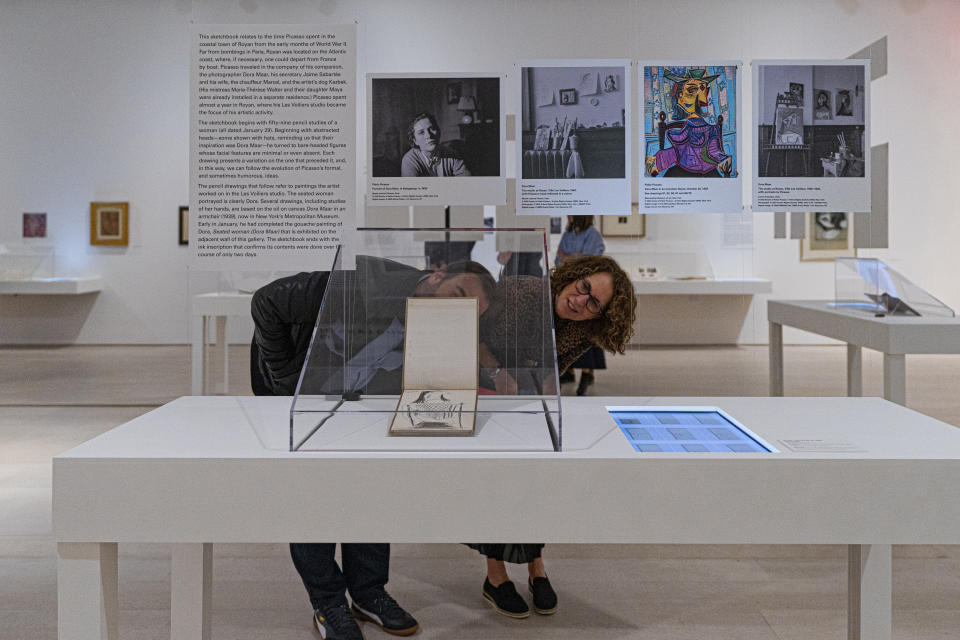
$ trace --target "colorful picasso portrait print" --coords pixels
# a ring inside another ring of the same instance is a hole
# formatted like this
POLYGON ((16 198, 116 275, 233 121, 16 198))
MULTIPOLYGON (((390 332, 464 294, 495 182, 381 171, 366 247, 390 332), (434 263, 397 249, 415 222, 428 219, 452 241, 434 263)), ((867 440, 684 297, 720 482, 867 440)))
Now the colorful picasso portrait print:
POLYGON ((736 66, 645 66, 644 71, 644 115, 645 175, 649 177, 736 177, 738 169, 736 151, 736 66))

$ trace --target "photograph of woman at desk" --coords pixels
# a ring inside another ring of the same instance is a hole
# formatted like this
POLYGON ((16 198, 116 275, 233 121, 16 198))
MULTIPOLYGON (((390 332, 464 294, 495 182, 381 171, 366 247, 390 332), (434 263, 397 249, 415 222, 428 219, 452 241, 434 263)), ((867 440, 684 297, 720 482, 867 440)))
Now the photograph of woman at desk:
POLYGON ((412 178, 500 176, 501 170, 500 77, 446 77, 391 77, 371 77, 368 104, 370 123, 370 141, 369 145, 371 176, 375 178, 412 178))

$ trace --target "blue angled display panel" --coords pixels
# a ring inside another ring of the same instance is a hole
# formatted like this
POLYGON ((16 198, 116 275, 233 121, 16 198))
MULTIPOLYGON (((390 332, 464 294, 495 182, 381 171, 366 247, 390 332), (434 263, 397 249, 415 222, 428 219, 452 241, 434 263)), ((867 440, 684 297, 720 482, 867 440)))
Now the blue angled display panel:
POLYGON ((698 408, 676 408, 606 407, 626 438, 637 452, 675 452, 688 453, 711 452, 724 453, 739 452, 775 452, 775 449, 718 409, 710 407, 698 408))

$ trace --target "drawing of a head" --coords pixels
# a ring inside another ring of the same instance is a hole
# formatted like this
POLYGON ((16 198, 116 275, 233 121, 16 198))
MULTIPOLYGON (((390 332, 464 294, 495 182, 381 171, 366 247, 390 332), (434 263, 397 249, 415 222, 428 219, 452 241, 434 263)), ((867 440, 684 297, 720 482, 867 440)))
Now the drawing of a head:
POLYGON ((441 391, 425 390, 420 393, 420 394, 414 402, 417 403, 442 402, 450 402, 450 400, 443 395, 441 391))

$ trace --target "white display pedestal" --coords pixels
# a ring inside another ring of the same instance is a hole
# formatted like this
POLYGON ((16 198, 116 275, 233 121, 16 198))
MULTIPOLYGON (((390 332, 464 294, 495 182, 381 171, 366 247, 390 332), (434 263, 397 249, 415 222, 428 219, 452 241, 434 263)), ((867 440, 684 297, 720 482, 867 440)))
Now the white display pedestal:
POLYGON ((862 311, 829 306, 831 301, 803 301, 769 300, 768 304, 769 340, 770 396, 784 396, 782 326, 788 326, 847 342, 847 396, 862 396, 862 347, 883 352, 884 387, 883 398, 902 405, 906 405, 906 377, 905 354, 960 354, 960 318, 893 316, 876 317, 862 311))
POLYGON ((0 280, 0 295, 79 295, 98 292, 102 290, 102 278, 98 276, 78 276, 76 277, 59 277, 39 278, 24 280, 0 280))
POLYGON ((633 280, 634 292, 639 295, 753 295, 772 292, 772 281, 758 278, 714 278, 699 280, 681 280, 667 278, 659 280, 633 280))
MULTIPOLYGON (((53 458, 53 522, 59 557, 60 639, 110 639, 116 624, 116 544, 128 542, 172 543, 172 616, 175 637, 202 639, 209 633, 211 544, 231 542, 276 543, 303 541, 450 543, 476 539, 535 540, 548 543, 849 544, 849 639, 889 640, 891 631, 890 544, 960 544, 960 429, 878 398, 564 398, 564 451, 385 451, 287 452, 290 397, 183 397, 53 458), (605 410, 604 405, 717 406, 778 449, 779 453, 636 453, 605 410), (503 495, 511 495, 515 509, 504 509, 503 495), (325 487, 325 501, 316 500, 317 486, 325 487)), ((389 437, 384 432, 368 437, 371 449, 389 437)))
POLYGON ((223 379, 218 392, 222 394, 227 394, 229 375, 229 350, 226 336, 227 320, 229 316, 249 316, 252 294, 236 292, 210 293, 194 295, 192 300, 191 317, 191 394, 196 395, 206 395, 209 391, 209 366, 208 323, 211 317, 216 319, 216 340, 214 344, 221 346, 223 358, 223 379))
MULTIPOLYGON (((631 344, 644 345, 738 344, 743 338, 743 331, 752 307, 753 296, 772 292, 771 280, 755 278, 712 278, 703 280, 634 280, 633 284, 639 306, 631 344)), ((754 341, 747 337, 748 342, 754 341)))

